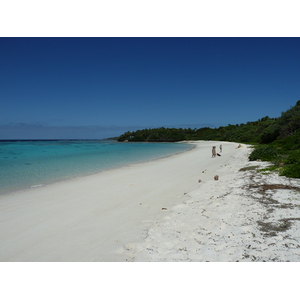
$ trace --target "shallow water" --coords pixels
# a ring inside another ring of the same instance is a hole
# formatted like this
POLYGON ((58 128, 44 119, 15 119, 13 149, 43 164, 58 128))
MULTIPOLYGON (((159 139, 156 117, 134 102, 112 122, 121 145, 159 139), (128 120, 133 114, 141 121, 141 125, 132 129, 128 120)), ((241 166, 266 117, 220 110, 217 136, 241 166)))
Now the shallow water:
POLYGON ((81 141, 60 140, 56 141, 0 141, 0 193, 5 193, 25 188, 34 188, 48 183, 85 175, 97 173, 106 170, 121 167, 133 163, 137 163, 156 159, 188 150, 192 148, 192 145, 184 143, 120 143, 113 141, 97 141, 89 140, 81 141))

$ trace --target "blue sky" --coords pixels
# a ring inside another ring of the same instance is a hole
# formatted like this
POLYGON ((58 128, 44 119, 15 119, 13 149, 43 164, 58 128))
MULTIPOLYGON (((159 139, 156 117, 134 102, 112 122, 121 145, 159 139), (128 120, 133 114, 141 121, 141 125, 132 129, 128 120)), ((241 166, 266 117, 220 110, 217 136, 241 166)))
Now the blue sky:
POLYGON ((4 38, 0 39, 0 139, 103 138, 119 135, 126 131, 152 127, 218 127, 223 125, 244 123, 256 120, 265 116, 277 117, 284 111, 295 105, 300 98, 300 38, 186 38, 58 38, 4 38))

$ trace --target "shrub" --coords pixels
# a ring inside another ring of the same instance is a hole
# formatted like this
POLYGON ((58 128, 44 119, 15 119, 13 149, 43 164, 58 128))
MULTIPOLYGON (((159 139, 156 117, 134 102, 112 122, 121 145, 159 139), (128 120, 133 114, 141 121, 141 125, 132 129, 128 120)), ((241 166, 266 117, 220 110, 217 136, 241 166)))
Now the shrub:
POLYGON ((259 147, 254 150, 249 156, 249 160, 252 161, 259 159, 263 161, 277 161, 279 157, 279 152, 276 148, 268 146, 266 147, 259 147))
POLYGON ((274 124, 264 129, 261 135, 260 142, 264 144, 268 144, 274 141, 279 135, 279 127, 274 124))
POLYGON ((300 149, 295 151, 294 151, 291 153, 289 155, 285 160, 285 163, 288 164, 300 163, 300 149))
POLYGON ((282 171, 280 173, 281 176, 284 176, 292 178, 300 178, 300 162, 293 164, 284 166, 282 171))

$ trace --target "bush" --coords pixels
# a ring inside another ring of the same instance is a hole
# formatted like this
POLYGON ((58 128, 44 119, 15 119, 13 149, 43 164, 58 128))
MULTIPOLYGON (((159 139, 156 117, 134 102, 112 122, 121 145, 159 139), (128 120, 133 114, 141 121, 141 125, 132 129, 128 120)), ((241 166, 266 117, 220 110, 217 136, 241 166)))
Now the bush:
POLYGON ((300 163, 300 150, 295 150, 297 151, 293 151, 292 154, 291 152, 285 161, 286 164, 289 164, 300 163))
POLYGON ((278 160, 279 156, 279 152, 276 148, 268 146, 266 147, 259 147, 254 150, 249 156, 249 160, 252 161, 259 159, 263 161, 274 161, 278 160))
POLYGON ((293 164, 284 166, 282 171, 280 173, 281 176, 284 176, 292 178, 300 178, 300 162, 293 164))
POLYGON ((279 135, 279 127, 274 124, 264 129, 262 133, 260 138, 260 142, 263 144, 268 144, 274 141, 279 135))

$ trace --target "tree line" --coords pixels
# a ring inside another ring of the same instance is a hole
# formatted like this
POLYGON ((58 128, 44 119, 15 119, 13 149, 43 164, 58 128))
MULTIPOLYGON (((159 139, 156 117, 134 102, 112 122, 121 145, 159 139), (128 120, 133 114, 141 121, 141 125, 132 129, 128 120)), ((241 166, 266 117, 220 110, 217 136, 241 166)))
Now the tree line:
POLYGON ((282 144, 288 143, 291 148, 299 148, 300 144, 299 138, 300 122, 300 99, 295 106, 282 113, 280 117, 276 118, 270 118, 267 116, 253 122, 249 122, 245 124, 241 124, 222 126, 218 128, 211 128, 207 127, 190 129, 178 128, 167 128, 163 127, 152 129, 146 129, 126 132, 116 139, 121 142, 127 141, 130 142, 174 142, 186 140, 215 140, 245 143, 260 144, 269 144, 275 142, 282 144))
MULTIPOLYGON (((252 154, 263 153, 273 153, 269 157, 262 156, 263 160, 275 160, 279 164, 294 166, 291 172, 285 172, 287 176, 300 178, 300 99, 295 105, 276 118, 271 118, 266 116, 256 121, 233 125, 231 124, 217 128, 204 127, 191 129, 192 128, 167 128, 163 127, 152 129, 146 129, 126 132, 116 139, 120 142, 176 142, 186 140, 209 140, 224 141, 253 144, 260 150, 255 149, 252 154), (277 153, 275 159, 274 156, 275 151, 277 153)), ((288 169, 286 166, 284 169, 288 169)))

